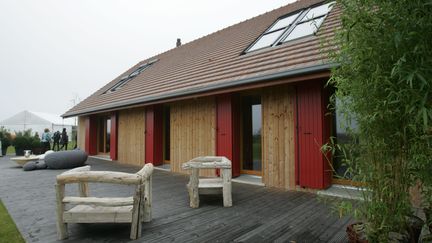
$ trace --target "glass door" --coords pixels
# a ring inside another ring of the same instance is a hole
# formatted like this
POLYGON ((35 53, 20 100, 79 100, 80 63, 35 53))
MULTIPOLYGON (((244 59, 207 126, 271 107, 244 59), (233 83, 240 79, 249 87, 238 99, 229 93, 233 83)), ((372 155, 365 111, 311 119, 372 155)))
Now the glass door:
POLYGON ((242 154, 241 173, 248 174, 261 175, 262 167, 262 146, 261 142, 262 120, 262 115, 261 100, 259 96, 249 96, 243 98, 242 111, 242 154))
POLYGON ((111 118, 109 117, 100 117, 98 123, 98 153, 101 154, 108 154, 110 151, 110 143, 111 123, 111 118))

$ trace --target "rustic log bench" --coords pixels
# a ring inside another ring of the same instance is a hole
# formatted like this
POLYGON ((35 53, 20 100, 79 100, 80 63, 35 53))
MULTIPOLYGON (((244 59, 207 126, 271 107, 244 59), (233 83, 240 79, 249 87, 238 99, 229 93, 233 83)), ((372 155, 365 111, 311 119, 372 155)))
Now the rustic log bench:
POLYGON ((204 156, 195 158, 185 163, 183 163, 182 168, 185 170, 191 170, 190 180, 187 186, 189 194, 190 202, 190 207, 195 208, 199 208, 199 194, 218 194, 222 193, 223 197, 223 203, 224 207, 232 207, 231 182, 232 175, 231 168, 231 161, 225 157, 215 156, 204 156), (220 169, 220 173, 221 177, 217 178, 199 178, 199 169, 220 169))
POLYGON ((152 180, 153 164, 146 164, 141 170, 134 174, 120 172, 100 171, 90 171, 90 166, 79 167, 65 172, 57 176, 56 190, 57 206, 57 229, 58 239, 61 240, 68 237, 67 226, 68 223, 131 223, 130 239, 136 239, 140 237, 142 228, 141 222, 150 222, 152 218, 151 213, 152 191, 152 180), (129 197, 89 197, 88 182, 93 183, 105 183, 129 185, 135 185, 135 191, 133 196, 129 197), (65 184, 78 183, 79 196, 65 196, 65 184), (66 204, 74 205, 70 209, 66 210, 66 204))

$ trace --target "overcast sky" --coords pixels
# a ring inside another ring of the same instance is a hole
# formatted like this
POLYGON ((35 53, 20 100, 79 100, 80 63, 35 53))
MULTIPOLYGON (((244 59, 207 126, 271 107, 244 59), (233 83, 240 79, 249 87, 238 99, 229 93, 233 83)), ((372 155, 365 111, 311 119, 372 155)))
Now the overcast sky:
POLYGON ((0 121, 24 110, 52 113, 60 115, 73 106, 73 100, 83 99, 139 61, 173 48, 178 37, 185 43, 263 13, 285 5, 295 0, 217 0, 193 0, 171 1, 161 0, 155 1, 141 0, 0 0, 0 121))

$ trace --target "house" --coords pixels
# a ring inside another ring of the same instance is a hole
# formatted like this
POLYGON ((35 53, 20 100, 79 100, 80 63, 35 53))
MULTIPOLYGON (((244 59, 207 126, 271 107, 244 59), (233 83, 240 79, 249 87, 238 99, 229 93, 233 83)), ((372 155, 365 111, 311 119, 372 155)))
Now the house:
POLYGON ((72 132, 76 130, 75 119, 71 118, 66 119, 62 119, 60 115, 24 110, 4 120, 0 121, 0 127, 7 129, 12 132, 22 132, 31 129, 32 136, 37 132, 40 137, 47 127, 51 132, 60 131, 60 133, 64 127, 69 135, 69 140, 73 139, 72 138, 72 132))
MULTIPOLYGON (((78 145, 92 155, 105 155, 118 162, 139 165, 150 162, 158 166, 169 165, 170 171, 183 173, 181 164, 196 156, 207 155, 227 156, 233 163, 233 175, 250 174, 259 176, 266 186, 291 190, 299 187, 318 189, 326 188, 332 184, 332 173, 329 162, 319 149, 331 136, 337 134, 334 116, 326 115, 332 89, 324 87, 330 76, 330 69, 337 66, 329 60, 328 55, 336 47, 332 42, 335 30, 340 24, 339 16, 340 10, 334 4, 318 0, 300 0, 195 40, 144 60, 131 68, 65 113, 63 117, 78 117, 78 145)), ((216 176, 216 171, 203 172, 203 176, 216 176)))

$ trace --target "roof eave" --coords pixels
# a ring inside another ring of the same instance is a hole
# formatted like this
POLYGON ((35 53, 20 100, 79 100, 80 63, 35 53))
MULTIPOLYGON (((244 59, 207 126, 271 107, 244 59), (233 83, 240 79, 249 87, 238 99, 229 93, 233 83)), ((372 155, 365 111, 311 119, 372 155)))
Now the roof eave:
POLYGON ((117 102, 86 109, 81 110, 74 112, 68 112, 62 115, 63 118, 73 117, 86 114, 98 112, 102 112, 106 110, 110 110, 127 106, 142 104, 178 97, 211 91, 220 89, 224 89, 233 87, 265 81, 296 76, 314 73, 322 71, 329 70, 340 65, 336 63, 326 63, 323 64, 299 68, 255 77, 251 77, 243 79, 235 80, 231 82, 225 82, 223 83, 210 85, 202 87, 197 87, 185 90, 154 96, 149 96, 143 97, 122 101, 117 102))

